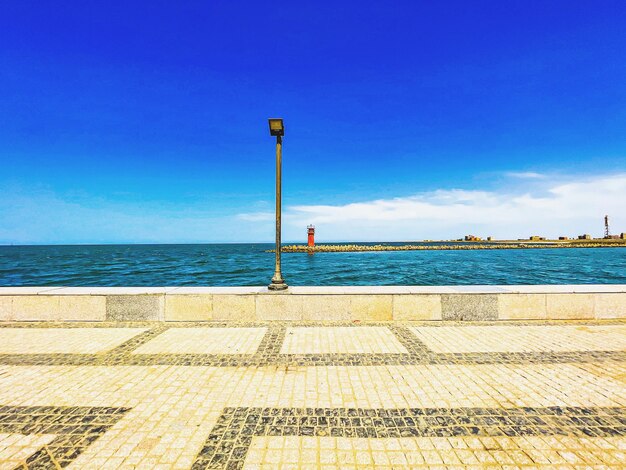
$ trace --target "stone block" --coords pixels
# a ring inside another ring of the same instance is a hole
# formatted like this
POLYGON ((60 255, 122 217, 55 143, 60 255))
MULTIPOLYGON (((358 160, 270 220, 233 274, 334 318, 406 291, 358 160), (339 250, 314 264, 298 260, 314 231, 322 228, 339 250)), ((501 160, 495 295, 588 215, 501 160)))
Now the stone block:
POLYGON ((547 314, 546 305, 546 294, 530 294, 518 293, 516 294, 504 294, 498 295, 498 319, 505 320, 523 320, 546 319, 547 314))
POLYGON ((110 295, 106 296, 106 321, 162 321, 164 317, 164 295, 154 295, 148 294, 146 295, 110 295))
POLYGON ((302 307, 302 320, 317 321, 341 321, 350 319, 350 305, 349 296, 343 295, 301 295, 302 307))
POLYGON ((165 296, 165 321, 208 321, 212 319, 212 295, 208 294, 185 294, 179 295, 171 294, 165 296))
POLYGON ((165 294, 167 287, 130 287, 126 286, 108 287, 90 287, 59 287, 49 291, 44 291, 45 295, 89 295, 98 296, 121 295, 146 295, 150 294, 154 295, 161 294, 165 294))
POLYGON ((497 320, 498 316, 498 305, 497 294, 441 294, 442 320, 463 321, 482 321, 497 320))
POLYGON ((352 295, 350 298, 350 316, 351 320, 370 321, 389 321, 393 319, 392 305, 393 307, 392 295, 352 295))
POLYGON ((251 295, 212 294, 212 316, 214 321, 238 321, 247 322, 256 321, 256 305, 255 300, 256 296, 251 295))
POLYGON ((595 318, 599 319, 622 318, 626 318, 626 293, 601 293, 599 294, 594 294, 595 303, 594 308, 595 318))
POLYGON ((59 320, 59 296, 29 295, 24 295, 22 296, 14 296, 12 302, 12 314, 13 320, 20 321, 55 321, 59 320))
POLYGON ((209 287, 187 286, 185 287, 173 287, 167 288, 166 293, 169 294, 227 294, 235 295, 250 294, 256 294, 262 291, 267 291, 267 287, 253 286, 242 286, 238 287, 220 286, 209 287))
POLYGON ((408 295, 393 295, 393 320, 399 321, 422 320, 441 320, 442 311, 441 306, 441 296, 428 294, 412 294, 408 295))
POLYGON ((283 293, 273 293, 271 294, 264 294, 256 296, 256 313, 257 319, 262 321, 269 320, 302 320, 302 310, 303 296, 283 293))
POLYGON ((12 296, 0 296, 0 321, 9 321, 13 319, 12 312, 12 296))
POLYGON ((43 292, 57 291, 61 288, 57 287, 53 287, 49 286, 45 287, 27 286, 21 287, 0 287, 0 296, 7 296, 30 295, 35 295, 45 293, 43 292))
POLYGON ((58 296, 59 302, 59 312, 58 319, 62 321, 104 321, 106 317, 106 296, 100 296, 80 295, 80 296, 66 295, 58 296))
POLYGON ((346 293, 346 286, 289 286, 289 292, 293 295, 337 295, 346 293))
MULTIPOLYGON (((341 286, 340 289, 343 294, 360 295, 387 295, 409 293, 408 286, 358 286, 360 285, 352 286, 348 285, 346 286, 341 286)), ((325 286, 323 289, 327 289, 325 286)))
POLYGON ((594 319, 594 300, 595 294, 575 294, 546 294, 547 302, 547 319, 594 319))
POLYGON ((484 294, 488 294, 505 293, 509 291, 507 289, 499 286, 485 285, 461 285, 452 287, 454 293, 461 293, 484 294))

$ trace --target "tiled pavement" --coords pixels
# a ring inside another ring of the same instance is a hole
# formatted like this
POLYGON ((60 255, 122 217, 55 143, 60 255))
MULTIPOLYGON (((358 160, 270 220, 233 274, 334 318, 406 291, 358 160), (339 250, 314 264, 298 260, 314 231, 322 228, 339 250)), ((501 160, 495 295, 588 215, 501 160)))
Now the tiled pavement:
POLYGON ((111 324, 0 324, 0 468, 333 468, 536 468, 626 468, 626 323, 577 322, 472 324, 462 323, 299 324, 274 322, 254 324, 175 323, 111 324))

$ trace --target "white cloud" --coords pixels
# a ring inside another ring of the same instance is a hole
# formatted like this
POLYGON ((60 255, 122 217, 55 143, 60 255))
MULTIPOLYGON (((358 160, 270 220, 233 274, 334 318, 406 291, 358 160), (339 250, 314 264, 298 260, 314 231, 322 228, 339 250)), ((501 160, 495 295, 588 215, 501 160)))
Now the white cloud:
POLYGON ((509 172, 505 175, 513 178, 526 179, 542 179, 546 178, 546 175, 540 173, 534 172, 509 172))
POLYGON ((305 225, 311 223, 317 225, 318 240, 404 240, 457 238, 469 233, 500 238, 520 238, 535 234, 553 237, 564 235, 572 236, 583 233, 601 235, 604 214, 611 215, 614 232, 626 231, 626 219, 624 215, 624 195, 626 191, 626 173, 580 179, 573 179, 557 182, 547 180, 527 191, 505 189, 493 191, 443 190, 421 193, 412 196, 351 203, 343 205, 298 205, 287 208, 285 218, 286 223, 285 238, 304 239, 305 225))
MULTIPOLYGON (((603 232, 603 216, 610 214, 613 233, 626 232, 626 217, 624 199, 626 192, 626 173, 592 177, 546 178, 522 185, 509 185, 495 190, 475 190, 443 189, 395 198, 359 201, 340 205, 297 205, 285 207, 283 222, 283 241, 306 241, 306 226, 311 223, 317 226, 317 241, 351 240, 356 241, 380 241, 458 238, 469 233, 500 238, 520 238, 535 234, 552 237, 585 233, 600 237, 603 232)), ((82 196, 69 199, 48 191, 29 192, 3 189, 0 199, 0 243, 227 242, 272 241, 274 233, 274 213, 266 203, 258 205, 258 212, 218 216, 205 204, 189 207, 157 202, 116 202, 82 196)))
POLYGON ((258 212, 256 213, 243 213, 236 215, 239 219, 247 221, 254 222, 273 221, 275 218, 275 212, 258 212))

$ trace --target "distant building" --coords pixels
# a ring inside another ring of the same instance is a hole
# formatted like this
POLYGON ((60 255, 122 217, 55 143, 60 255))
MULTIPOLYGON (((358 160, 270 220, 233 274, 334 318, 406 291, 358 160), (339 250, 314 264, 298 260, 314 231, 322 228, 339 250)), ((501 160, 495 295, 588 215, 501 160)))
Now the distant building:
POLYGON ((621 233, 620 238, 621 239, 626 239, 626 233, 621 233))
POLYGON ((531 241, 536 241, 545 240, 545 237, 542 237, 537 235, 533 235, 529 237, 530 242, 531 241))
POLYGON ((569 237, 565 236, 559 236, 559 238, 557 239, 562 240, 569 240, 569 237))
POLYGON ((583 240, 591 240, 592 238, 590 234, 583 234, 585 235, 580 235, 579 234, 578 239, 583 240))
POLYGON ((480 241, 481 239, 481 237, 478 237, 474 235, 466 235, 464 238, 465 241, 480 241))
POLYGON ((492 241, 493 238, 490 236, 488 236, 487 239, 487 241, 492 241))

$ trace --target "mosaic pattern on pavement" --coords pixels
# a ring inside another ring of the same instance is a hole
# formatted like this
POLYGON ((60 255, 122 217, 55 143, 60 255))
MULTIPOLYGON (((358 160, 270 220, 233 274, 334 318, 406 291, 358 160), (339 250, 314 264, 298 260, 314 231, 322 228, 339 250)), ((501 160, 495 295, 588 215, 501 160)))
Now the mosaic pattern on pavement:
POLYGON ((626 322, 441 323, 246 323, 119 323, 99 324, 1 323, 0 336, 8 341, 0 346, 0 468, 32 468, 415 468, 457 466, 465 468, 517 468, 545 466, 569 468, 623 468, 626 464, 626 322))
MULTIPOLYGON (((623 426, 624 408, 572 408, 550 407, 546 408, 531 408, 491 409, 485 408, 427 409, 351 409, 321 408, 314 409, 246 408, 227 408, 221 416, 194 464, 194 469, 213 468, 242 468, 247 463, 261 463, 278 465, 282 463, 299 464, 356 464, 358 456, 353 459, 328 458, 320 454, 314 459, 301 461, 306 456, 300 456, 295 460, 281 458, 285 450, 279 444, 269 447, 269 443, 285 442, 281 440, 269 440, 264 455, 247 456, 254 436, 282 437, 287 436, 307 437, 316 436, 338 438, 361 438, 368 444, 377 440, 408 438, 457 438, 456 442, 464 442, 464 438, 477 436, 490 437, 510 437, 512 442, 524 436, 568 436, 574 439, 582 437, 613 437, 620 434, 619 428, 623 426)), ((416 440, 412 450, 418 455, 413 464, 465 463, 458 458, 442 457, 438 462, 428 458, 423 440, 416 440)), ((510 452, 502 451, 499 458, 491 457, 493 463, 521 464, 534 462, 532 457, 520 455, 517 460, 510 452)), ((402 463, 381 451, 379 456, 374 456, 361 463, 366 464, 398 465, 402 463)), ((478 454, 470 453, 466 459, 478 464, 489 462, 478 454)), ((585 463, 574 452, 570 457, 570 463, 585 463)), ((443 454, 446 449, 454 455, 451 445, 447 449, 439 447, 443 454)), ((568 463, 567 456, 562 456, 560 463, 568 463)), ((620 451, 613 453, 613 458, 622 455, 620 451)), ((404 455, 404 464, 409 463, 404 455)), ((334 446, 326 448, 334 450, 334 446)))

